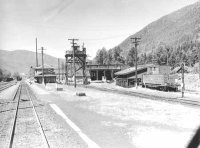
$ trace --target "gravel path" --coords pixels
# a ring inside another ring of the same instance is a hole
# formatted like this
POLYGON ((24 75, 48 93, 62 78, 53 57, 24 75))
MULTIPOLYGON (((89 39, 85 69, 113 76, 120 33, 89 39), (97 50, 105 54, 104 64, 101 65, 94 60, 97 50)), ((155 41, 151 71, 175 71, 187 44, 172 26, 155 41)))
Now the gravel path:
POLYGON ((22 90, 20 100, 19 109, 17 117, 17 122, 16 126, 14 139, 13 143, 13 147, 19 148, 26 147, 45 147, 45 143, 40 132, 40 128, 35 116, 34 113, 30 99, 28 96, 27 91, 25 86, 22 86, 22 90))
MULTIPOLYGON (((33 98, 34 103, 36 107, 36 110, 40 119, 41 122, 50 146, 51 147, 62 148, 66 147, 73 148, 87 148, 87 146, 73 129, 66 124, 63 119, 56 114, 50 107, 48 104, 40 100, 36 99, 34 92, 31 92, 31 95, 33 98)), ((45 99, 48 99, 48 96, 46 96, 47 98, 45 99)))
POLYGON ((18 83, 14 85, 9 88, 6 89, 1 92, 0 93, 0 100, 9 100, 13 98, 13 93, 19 85, 19 83, 18 83))
POLYGON ((47 92, 52 94, 48 96, 58 95, 61 98, 52 99, 51 97, 47 100, 57 104, 73 122, 98 144, 102 147, 116 148, 117 147, 123 147, 118 139, 123 139, 127 137, 130 139, 126 143, 131 142, 132 146, 130 147, 143 148, 170 148, 184 148, 199 125, 200 114, 199 113, 199 107, 184 105, 180 103, 175 103, 164 101, 147 99, 110 92, 105 92, 87 88, 80 88, 82 87, 73 88, 73 86, 63 86, 64 91, 56 91, 55 86, 48 84, 48 88, 47 92), (86 97, 80 97, 76 96, 76 92, 86 92, 86 97), (121 137, 117 139, 116 135, 121 137))
MULTIPOLYGON (((87 146, 77 134, 54 112, 47 103, 36 98, 34 94, 30 88, 28 88, 31 97, 43 129, 49 144, 49 147, 64 148, 68 147, 71 148, 86 148, 87 146)), ((21 100, 19 106, 17 122, 15 130, 15 134, 13 142, 13 147, 15 148, 40 147, 44 147, 46 146, 39 129, 39 125, 36 120, 30 101, 27 94, 26 89, 22 89, 21 100)), ((5 148, 9 147, 9 141, 12 129, 17 102, 9 99, 0 99, 0 147, 5 148)), ((9 90, 10 96, 14 96, 13 93, 15 92, 14 88, 9 90)), ((7 94, 5 92, 4 97, 9 98, 7 94)))
POLYGON ((9 147, 9 140, 11 129, 13 122, 14 114, 15 112, 14 107, 16 103, 15 102, 11 102, 5 101, 0 100, 0 146, 1 148, 5 148, 9 147))

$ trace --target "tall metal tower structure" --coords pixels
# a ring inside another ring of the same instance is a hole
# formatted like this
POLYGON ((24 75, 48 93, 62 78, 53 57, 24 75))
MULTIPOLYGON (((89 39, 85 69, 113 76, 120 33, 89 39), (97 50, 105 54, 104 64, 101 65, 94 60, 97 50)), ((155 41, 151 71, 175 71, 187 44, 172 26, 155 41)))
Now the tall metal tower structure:
POLYGON ((83 84, 86 84, 87 80, 86 73, 86 57, 87 57, 86 53, 86 49, 83 44, 82 49, 82 51, 75 41, 78 41, 78 39, 67 39, 71 41, 72 47, 71 45, 72 49, 73 50, 67 50, 65 55, 66 61, 65 76, 66 74, 66 84, 70 84, 68 82, 68 78, 71 77, 71 78, 74 77, 74 87, 76 87, 76 75, 77 71, 81 71, 82 68, 82 74, 83 84), (70 74, 69 72, 69 68, 71 72, 70 74), (73 63, 73 67, 72 65, 73 63))

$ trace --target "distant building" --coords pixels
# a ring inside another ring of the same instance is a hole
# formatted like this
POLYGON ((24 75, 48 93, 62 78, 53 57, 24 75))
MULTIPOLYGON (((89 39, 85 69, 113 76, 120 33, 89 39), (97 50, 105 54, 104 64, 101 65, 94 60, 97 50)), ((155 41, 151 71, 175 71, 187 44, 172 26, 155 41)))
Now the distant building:
MULTIPOLYGON (((55 83, 56 81, 56 75, 53 67, 46 64, 44 64, 44 82, 47 83, 55 83)), ((42 66, 40 66, 33 68, 32 66, 29 73, 29 75, 32 77, 34 77, 37 83, 42 83, 43 73, 42 66)))
MULTIPOLYGON (((124 87, 131 87, 135 86, 136 80, 136 69, 135 67, 131 67, 129 68, 115 73, 116 77, 116 85, 124 87)), ((139 65, 137 69, 137 80, 138 84, 140 84, 142 83, 142 79, 144 74, 169 74, 170 70, 170 67, 168 66, 162 66, 153 64, 149 64, 147 65, 139 65)))
MULTIPOLYGON (((124 87, 131 87, 135 86, 136 79, 135 72, 136 71, 135 67, 131 67, 127 69, 125 69, 123 70, 115 73, 116 77, 116 85, 124 87)), ((147 73, 147 66, 143 65, 142 66, 138 66, 137 71, 137 79, 138 81, 136 82, 140 83, 142 78, 142 75, 147 73)))
POLYGON ((115 76, 114 73, 116 73, 116 72, 121 70, 121 65, 113 64, 114 65, 109 64, 111 65, 101 65, 95 64, 97 65, 86 65, 86 69, 89 71, 91 79, 91 81, 100 80, 113 80, 114 76, 115 76))

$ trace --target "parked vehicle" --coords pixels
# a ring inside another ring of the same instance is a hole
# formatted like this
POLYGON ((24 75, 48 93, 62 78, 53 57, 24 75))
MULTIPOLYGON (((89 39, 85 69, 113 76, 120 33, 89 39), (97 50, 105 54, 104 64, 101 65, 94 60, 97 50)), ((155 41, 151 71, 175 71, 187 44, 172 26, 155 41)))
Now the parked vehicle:
POLYGON ((153 65, 149 67, 148 66, 147 73, 148 74, 144 74, 142 78, 142 86, 145 87, 149 88, 153 88, 165 91, 178 91, 179 89, 180 84, 178 80, 179 78, 178 74, 170 74, 170 67, 168 66, 153 65))

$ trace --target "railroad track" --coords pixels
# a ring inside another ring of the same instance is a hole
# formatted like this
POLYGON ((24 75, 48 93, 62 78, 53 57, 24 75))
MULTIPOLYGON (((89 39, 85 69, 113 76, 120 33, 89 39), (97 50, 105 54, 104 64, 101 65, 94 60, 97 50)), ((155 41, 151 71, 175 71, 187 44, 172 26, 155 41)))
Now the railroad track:
POLYGON ((1 92, 6 89, 7 89, 16 84, 17 83, 13 81, 8 83, 7 83, 3 85, 0 85, 0 92, 1 92))
POLYGON ((15 110, 14 117, 9 140, 9 148, 16 147, 23 147, 23 143, 30 143, 29 147, 36 147, 40 146, 49 148, 50 147, 43 128, 34 105, 34 101, 32 99, 30 91, 27 84, 23 82, 21 82, 13 98, 13 101, 15 101, 15 110), (25 130, 25 134, 21 132, 25 130), (30 131, 28 132, 27 133, 26 131, 30 131), (25 138, 22 137, 25 136, 25 138))
POLYGON ((170 102, 179 103, 192 106, 200 106, 200 102, 196 101, 182 99, 174 98, 169 98, 161 96, 152 95, 140 93, 138 92, 126 91, 114 89, 104 88, 97 87, 93 86, 88 86, 80 85, 78 86, 89 88, 98 90, 103 91, 115 93, 120 94, 131 96, 139 97, 142 98, 154 100, 158 100, 170 102))

